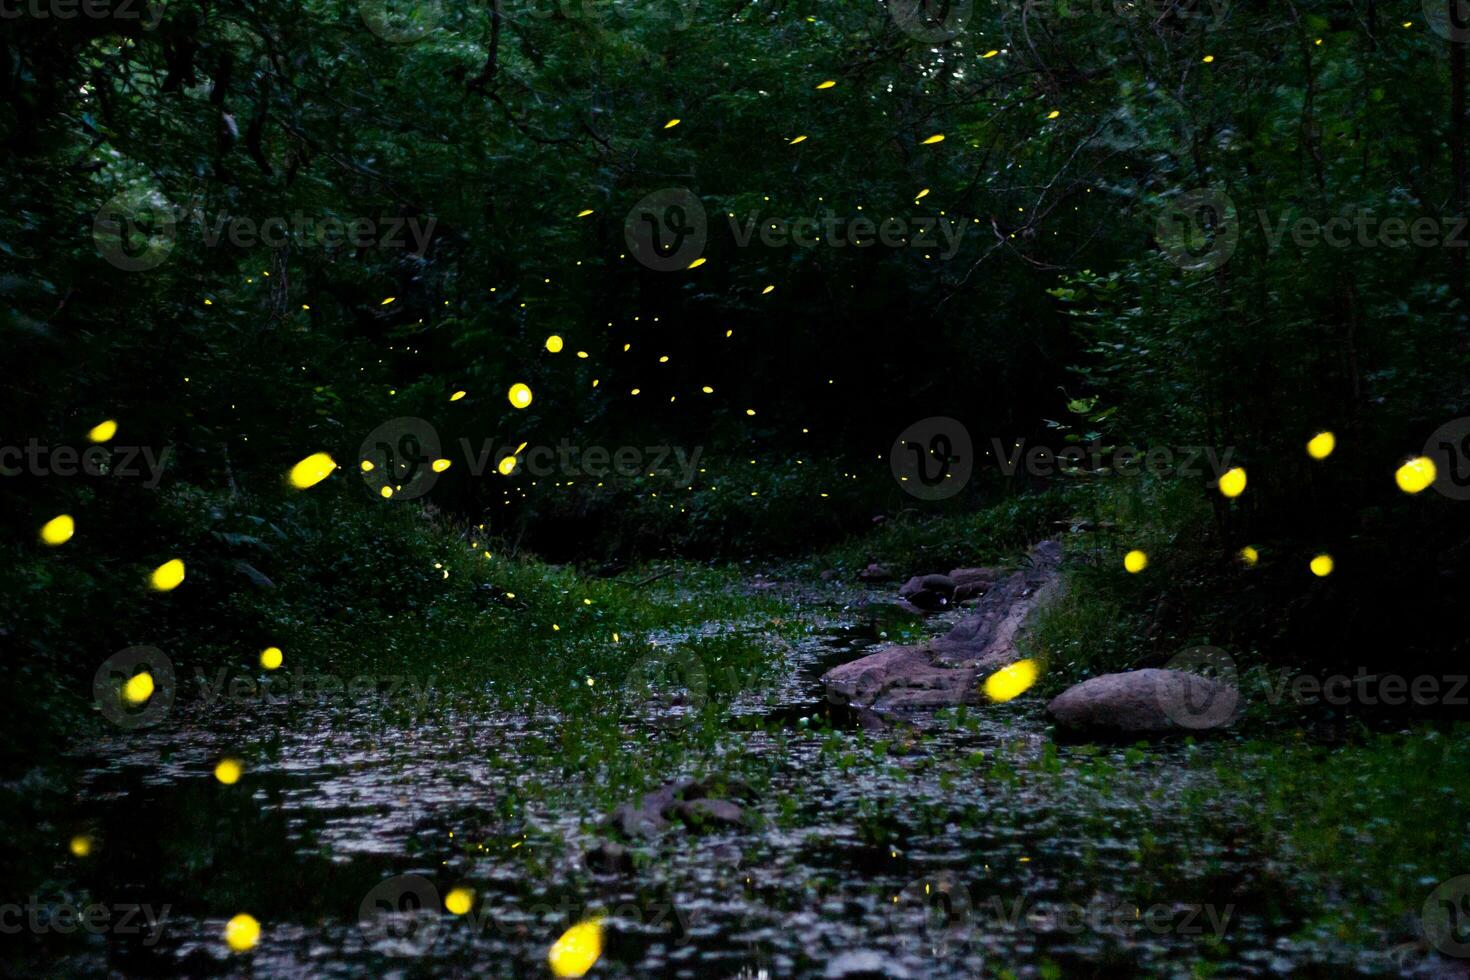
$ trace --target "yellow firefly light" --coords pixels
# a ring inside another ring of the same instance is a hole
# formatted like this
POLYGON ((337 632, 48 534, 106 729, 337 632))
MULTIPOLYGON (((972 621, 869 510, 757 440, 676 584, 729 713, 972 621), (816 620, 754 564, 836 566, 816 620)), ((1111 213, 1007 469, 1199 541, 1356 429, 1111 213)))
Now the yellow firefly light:
POLYGON ((985 681, 983 687, 984 692, 992 701, 1001 702, 1009 701, 1023 693, 1035 683, 1039 672, 1035 660, 1025 659, 1002 668, 991 674, 985 681))
POLYGON ((533 395, 531 389, 523 383, 516 383, 508 390, 508 399, 514 408, 523 409, 530 405, 533 399, 533 395))
POLYGON ((86 835, 77 835, 72 837, 69 843, 69 849, 73 856, 80 858, 88 857, 92 853, 94 842, 90 836, 86 835))
POLYGON ((1311 572, 1318 577, 1325 577, 1329 575, 1333 572, 1335 565, 1333 558, 1328 553, 1322 553, 1312 558, 1309 565, 1311 572))
POLYGON ((945 138, 944 134, 935 134, 923 140, 921 145, 929 145, 936 144, 943 141, 945 138))
POLYGON ((465 915, 472 908, 474 893, 470 888, 458 887, 451 890, 444 899, 445 909, 457 916, 465 915))
POLYGON ((463 390, 458 390, 451 394, 449 401, 454 402, 458 401, 466 397, 466 392, 463 390))
POLYGON ((794 138, 790 140, 788 145, 794 145, 803 142, 808 138, 804 133, 803 135, 799 135, 794 138))
POLYGON ((174 559, 164 563, 153 571, 150 577, 150 583, 153 589, 162 592, 170 591, 178 587, 185 579, 186 571, 184 562, 178 559, 174 559))
POLYGON ((1134 549, 1128 552, 1124 558, 1124 568, 1130 573, 1135 574, 1141 572, 1147 567, 1149 559, 1146 553, 1141 550, 1134 549))
POLYGON ((1421 456, 1406 461, 1398 468, 1395 474, 1396 483, 1403 492, 1410 494, 1417 494, 1433 484, 1437 476, 1437 470, 1433 461, 1427 457, 1421 456))
POLYGON ((40 530, 40 539, 49 546, 55 547, 65 543, 73 537, 75 530, 75 523, 71 516, 62 514, 45 523, 40 530))
POLYGON ((545 345, 546 350, 552 353, 558 353, 562 350, 564 345, 561 337, 557 335, 552 335, 547 338, 545 345))
POLYGON ((233 785, 240 779, 243 772, 243 766, 237 759, 227 757, 219 761, 214 770, 214 776, 221 783, 225 785, 233 785))
POLYGON ((836 86, 837 82, 834 80, 826 80, 815 86, 819 90, 829 89, 836 86))
POLYGON ((1247 481, 1246 471, 1240 467, 1236 467, 1229 470, 1220 477, 1217 484, 1220 492, 1229 499, 1240 495, 1246 487, 1247 481))
POLYGON ((272 646, 265 649, 261 652, 259 660, 262 667, 267 670, 274 670, 279 668, 283 662, 283 652, 280 648, 272 646))
POLYGON ((253 948, 259 940, 261 928, 257 919, 247 913, 239 913, 227 922, 223 933, 225 941, 233 952, 245 952, 253 948))
POLYGON ((148 700, 152 695, 155 689, 155 683, 150 673, 144 671, 134 676, 124 683, 121 689, 121 697, 130 704, 140 704, 148 700))
POLYGON ((553 974, 558 977, 583 977, 599 959, 602 948, 602 919, 598 917, 573 925, 553 944, 548 953, 548 963, 553 974))
POLYGON ((1311 438, 1306 445, 1307 452, 1314 459, 1325 459, 1335 450, 1335 435, 1330 431, 1322 431, 1311 438))
POLYGON ((982 60, 991 58, 996 56, 1000 53, 998 49, 990 49, 981 56, 982 60))
POLYGON ((437 473, 441 473, 449 469, 452 464, 450 459, 441 458, 433 461, 431 465, 433 472, 437 473))
POLYGON ((708 259, 701 257, 692 261, 687 268, 692 269, 698 268, 706 263, 708 259))
POLYGON ((582 218, 590 215, 594 213, 593 209, 585 209, 578 213, 577 217, 582 218))
POLYGON ((337 465, 330 455, 323 453, 316 453, 298 462, 289 473, 289 481, 296 489, 306 489, 322 481, 336 469, 337 465))
POLYGON ((682 120, 676 117, 669 120, 663 127, 665 130, 670 129, 680 124, 682 120))
POLYGON ((118 428, 116 421, 112 420, 106 420, 93 427, 88 434, 88 439, 94 443, 105 443, 114 437, 118 428))
POLYGON ((1241 560, 1246 566, 1251 567, 1255 566, 1259 560, 1259 555, 1258 551, 1255 547, 1247 545, 1241 548, 1238 554, 1241 560))
POLYGON ((505 456, 498 464, 498 471, 504 476, 508 476, 512 474, 516 467, 517 462, 515 456, 505 456))

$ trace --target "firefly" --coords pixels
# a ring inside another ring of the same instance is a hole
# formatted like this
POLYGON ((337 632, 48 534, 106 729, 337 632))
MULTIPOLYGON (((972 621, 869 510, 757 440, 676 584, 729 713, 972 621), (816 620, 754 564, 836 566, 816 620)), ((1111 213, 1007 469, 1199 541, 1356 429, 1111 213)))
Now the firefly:
POLYGON ((53 547, 59 546, 67 542, 73 537, 75 529, 74 519, 70 515, 62 514, 45 523, 40 530, 40 538, 47 545, 53 547))
POLYGON ((1218 488, 1223 495, 1229 498, 1237 497, 1246 489, 1247 478, 1246 471, 1240 467, 1236 467, 1229 470, 1218 479, 1218 488))
POLYGON ((1407 461, 1398 468, 1395 474, 1395 480, 1402 491, 1409 494, 1417 494, 1433 484, 1437 475, 1436 465, 1429 457, 1420 456, 1407 461))
POLYGON ((224 938, 230 949, 236 952, 245 952, 253 948, 258 942, 261 929, 259 922, 252 915, 241 913, 231 918, 227 923, 224 930, 224 938))
POLYGON ((602 946, 602 918, 596 917, 569 927, 548 951, 548 963, 553 974, 558 977, 583 977, 600 958, 602 946))
POLYGON ((1306 445, 1307 452, 1314 459, 1325 459, 1335 450, 1335 435, 1330 431, 1322 431, 1311 438, 1306 445))
POLYGON ((300 461, 291 469, 288 478, 292 486, 298 489, 306 489, 322 481, 336 469, 337 465, 328 453, 316 453, 300 461))
POLYGON ((1034 660, 1025 659, 1002 668, 991 674, 986 680, 983 687, 984 692, 992 701, 1001 702, 1009 701, 1023 693, 1035 683, 1039 670, 1034 660))
POLYGON ((173 559, 156 568, 150 576, 150 584, 156 591, 165 592, 173 590, 184 581, 186 570, 184 562, 178 559, 173 559))

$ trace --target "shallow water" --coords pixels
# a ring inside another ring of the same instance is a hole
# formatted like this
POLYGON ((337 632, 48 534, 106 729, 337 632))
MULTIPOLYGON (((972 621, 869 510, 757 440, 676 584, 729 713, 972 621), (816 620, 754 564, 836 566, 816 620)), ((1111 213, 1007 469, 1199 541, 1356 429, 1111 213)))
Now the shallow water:
MULTIPOLYGON (((529 746, 560 737, 560 718, 480 710, 411 717, 386 713, 370 699, 223 711, 192 702, 165 729, 121 733, 86 750, 76 820, 101 842, 82 880, 93 903, 148 905, 162 921, 151 931, 116 930, 66 943, 63 973, 313 976, 546 975, 546 950, 565 927, 595 912, 607 914, 599 975, 710 977, 816 975, 848 968, 913 977, 1190 975, 1196 960, 1210 960, 1224 976, 1400 974, 1387 946, 1352 948, 1303 930, 1306 904, 1289 873, 1242 831, 1245 802, 1223 798, 1207 818, 1179 801, 1187 794, 1219 792, 1209 761, 1230 742, 1162 742, 1144 748, 1053 746, 1036 697, 1025 697, 920 729, 867 734, 819 695, 819 674, 880 642, 885 623, 869 610, 827 609, 809 638, 786 646, 768 683, 729 703, 728 733, 691 762, 712 771, 739 773, 759 788, 758 830, 678 833, 640 849, 639 870, 623 877, 592 874, 580 855, 602 838, 596 773, 550 773, 529 746), (262 938, 250 955, 232 955, 219 938, 225 918, 246 909, 262 921, 262 938), (220 786, 210 775, 216 759, 252 746, 248 775, 235 786, 220 786), (442 896, 459 884, 474 888, 475 907, 462 918, 443 912, 442 896), (421 876, 431 890, 421 895, 401 875, 421 876), (565 780, 561 798, 545 787, 565 780)), ((626 752, 688 722, 679 705, 625 719, 626 752)))

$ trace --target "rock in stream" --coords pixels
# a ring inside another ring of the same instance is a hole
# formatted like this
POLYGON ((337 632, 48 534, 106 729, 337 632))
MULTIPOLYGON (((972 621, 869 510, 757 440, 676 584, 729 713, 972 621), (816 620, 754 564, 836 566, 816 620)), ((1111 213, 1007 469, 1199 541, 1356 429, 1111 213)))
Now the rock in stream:
POLYGON ((929 710, 980 702, 979 683, 983 676, 1020 658, 1014 643, 1031 613, 1057 587, 1061 548, 1057 541, 1044 541, 1033 548, 1027 567, 989 585, 984 584, 992 569, 960 569, 948 576, 924 576, 910 582, 918 591, 941 595, 942 589, 952 584, 956 594, 962 582, 970 595, 985 590, 972 612, 944 636, 920 645, 890 647, 830 670, 822 677, 829 699, 884 714, 929 710))

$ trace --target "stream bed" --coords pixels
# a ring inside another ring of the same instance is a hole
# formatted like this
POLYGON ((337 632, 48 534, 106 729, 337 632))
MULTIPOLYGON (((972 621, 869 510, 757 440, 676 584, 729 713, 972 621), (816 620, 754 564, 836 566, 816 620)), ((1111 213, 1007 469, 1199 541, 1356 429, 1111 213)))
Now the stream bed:
MULTIPOLYGON (((877 977, 1402 975, 1406 970, 1389 934, 1367 944, 1342 942, 1310 919, 1317 897, 1247 828, 1250 803, 1222 793, 1214 765, 1236 742, 1169 740, 1144 746, 1057 746, 1035 695, 960 713, 919 728, 865 733, 845 710, 822 698, 819 675, 882 641, 882 624, 840 608, 826 611, 803 639, 785 645, 767 682, 727 703, 723 736, 699 745, 689 769, 738 774, 760 790, 746 829, 670 833, 656 843, 635 845, 636 870, 618 875, 592 872, 581 855, 600 840, 608 795, 588 792, 597 775, 547 772, 545 746, 564 736, 565 718, 467 707, 407 717, 342 698, 226 712, 195 702, 161 729, 122 732, 79 753, 85 774, 75 806, 75 822, 101 845, 82 878, 90 902, 138 908, 135 926, 76 937, 57 975, 336 976, 546 976, 548 948, 570 924, 602 916, 602 954, 591 975, 657 977, 873 976, 877 977), (234 955, 219 939, 225 920, 247 910, 263 923, 252 952, 234 955), (251 745, 245 778, 223 787, 212 776, 214 763, 251 745), (472 890, 473 908, 458 917, 443 909, 452 888, 472 890)), ((678 733, 678 709, 623 719, 628 753, 678 733)))

